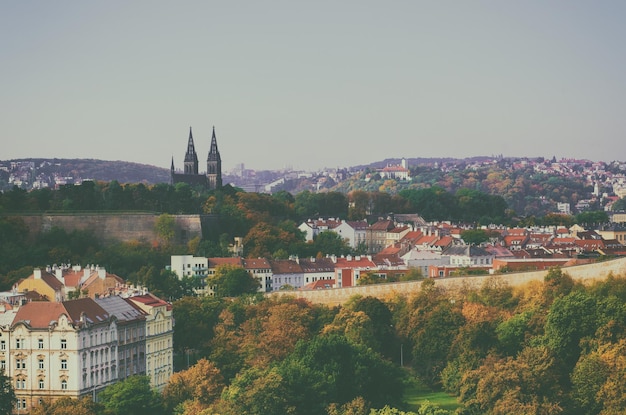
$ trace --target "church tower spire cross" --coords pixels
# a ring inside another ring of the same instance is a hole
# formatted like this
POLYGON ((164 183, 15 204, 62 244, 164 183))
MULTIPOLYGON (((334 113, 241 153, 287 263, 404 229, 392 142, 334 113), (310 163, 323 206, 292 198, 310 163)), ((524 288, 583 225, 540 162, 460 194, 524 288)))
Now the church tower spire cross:
POLYGON ((212 135, 210 150, 207 159, 207 177, 209 184, 209 188, 215 189, 223 187, 222 186, 221 157, 218 149, 215 131, 214 125, 212 135))
POLYGON ((192 132, 192 128, 190 126, 189 134, 188 145, 184 161, 184 174, 198 174, 198 159, 193 140, 192 132))

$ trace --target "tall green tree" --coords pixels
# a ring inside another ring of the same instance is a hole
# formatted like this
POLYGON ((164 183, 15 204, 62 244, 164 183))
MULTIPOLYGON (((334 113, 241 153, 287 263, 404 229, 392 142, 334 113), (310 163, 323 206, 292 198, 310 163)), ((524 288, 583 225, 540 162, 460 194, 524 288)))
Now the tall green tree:
POLYGON ((104 389, 98 396, 99 401, 110 414, 115 415, 125 415, 129 414, 138 415, 159 415, 164 413, 161 395, 151 388, 148 376, 131 376, 104 389))
POLYGON ((4 369, 0 369, 0 413, 4 414, 8 414, 12 413, 15 404, 17 400, 11 383, 11 378, 5 374, 4 369))
POLYGON ((235 297, 246 294, 254 294, 258 291, 259 283, 251 274, 242 267, 226 264, 217 267, 215 273, 207 278, 207 284, 213 288, 214 295, 219 298, 224 297, 235 297))

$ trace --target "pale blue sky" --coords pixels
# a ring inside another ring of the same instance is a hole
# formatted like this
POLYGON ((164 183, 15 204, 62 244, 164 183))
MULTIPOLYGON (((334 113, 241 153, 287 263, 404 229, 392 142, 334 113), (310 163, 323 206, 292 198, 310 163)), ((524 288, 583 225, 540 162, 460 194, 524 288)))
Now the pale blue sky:
POLYGON ((395 157, 464 157, 480 155, 571 157, 609 161, 626 159, 626 2, 621 1, 306 1, 16 1, 0 0, 0 160, 25 157, 92 158, 130 161, 168 167, 172 156, 181 168, 189 129, 193 125, 195 144, 203 167, 209 148, 211 129, 214 124, 225 170, 240 162, 253 169, 344 167, 395 157))

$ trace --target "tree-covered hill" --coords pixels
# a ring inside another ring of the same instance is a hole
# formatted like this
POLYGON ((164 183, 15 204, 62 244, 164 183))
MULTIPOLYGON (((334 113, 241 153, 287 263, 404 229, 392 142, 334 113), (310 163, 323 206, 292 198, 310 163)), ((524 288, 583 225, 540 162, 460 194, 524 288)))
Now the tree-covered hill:
POLYGON ((5 161, 1 164, 14 163, 33 166, 28 179, 33 180, 40 178, 44 180, 54 177, 101 181, 111 181, 115 180, 121 183, 142 183, 147 184, 166 183, 170 181, 170 169, 137 163, 124 161, 112 161, 93 159, 65 159, 55 158, 51 159, 37 158, 30 158, 5 161))

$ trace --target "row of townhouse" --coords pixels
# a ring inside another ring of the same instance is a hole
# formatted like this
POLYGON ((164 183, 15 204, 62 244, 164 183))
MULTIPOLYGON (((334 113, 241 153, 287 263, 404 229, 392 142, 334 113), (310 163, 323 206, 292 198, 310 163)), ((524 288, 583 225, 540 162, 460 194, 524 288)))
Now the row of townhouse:
MULTIPOLYGON (((461 238, 462 231, 467 228, 446 223, 426 224, 417 217, 398 223, 395 218, 382 219, 360 230, 373 254, 342 257, 330 256, 323 258, 292 258, 285 260, 230 258, 215 258, 195 257, 191 255, 172 256, 170 269, 180 277, 193 277, 201 279, 203 287, 198 293, 202 295, 212 295, 213 288, 206 284, 207 278, 214 274, 221 265, 241 266, 259 281, 259 292, 265 293, 285 289, 314 289, 347 287, 357 285, 362 273, 374 273, 384 278, 389 275, 405 273, 411 269, 418 269, 422 275, 435 278, 449 276, 464 268, 480 268, 487 272, 522 269, 545 269, 550 266, 571 264, 571 258, 595 255, 626 255, 626 248, 616 239, 606 239, 598 232, 585 230, 577 225, 571 228, 555 227, 525 229, 521 228, 490 227, 491 242, 481 246, 466 245, 461 238), (408 222, 412 225, 401 224, 408 222)), ((307 230, 334 231, 349 222, 319 219, 302 224, 307 230)), ((605 231, 621 238, 614 226, 605 231)))
POLYGON ((89 266, 83 267, 79 265, 53 265, 43 269, 35 268, 32 274, 14 284, 12 291, 16 293, 26 293, 35 292, 39 294, 43 300, 60 302, 70 298, 88 297, 93 298, 121 294, 127 295, 140 292, 142 289, 125 283, 124 279, 114 274, 108 273, 105 268, 97 266, 89 266))
POLYGON ((381 252, 384 248, 397 243, 417 227, 426 225, 425 221, 418 215, 394 215, 385 219, 381 219, 370 225, 366 220, 358 221, 349 221, 330 218, 309 219, 301 224, 299 228, 305 235, 305 241, 312 241, 322 232, 328 231, 336 233, 344 239, 351 248, 356 249, 365 248, 369 254, 375 254, 381 252))
POLYGON ((27 411, 46 399, 91 396, 95 399, 101 390, 118 381, 133 375, 148 375, 153 387, 160 391, 164 388, 173 372, 173 324, 172 305, 148 293, 125 297, 114 295, 98 298, 85 298, 61 301, 28 301, 29 294, 5 293, 0 297, 21 300, 0 303, 0 366, 11 379, 17 398, 17 411, 27 411))

